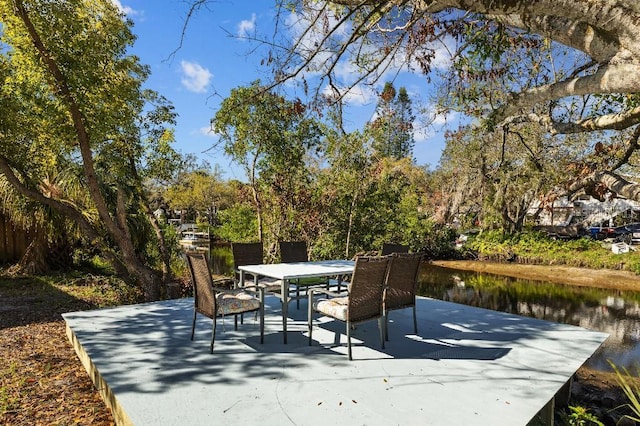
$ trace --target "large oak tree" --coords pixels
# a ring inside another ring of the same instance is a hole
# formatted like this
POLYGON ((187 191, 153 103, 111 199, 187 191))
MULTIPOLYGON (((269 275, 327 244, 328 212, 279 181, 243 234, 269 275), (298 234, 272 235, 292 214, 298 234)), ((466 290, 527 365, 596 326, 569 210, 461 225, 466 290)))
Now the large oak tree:
POLYGON ((640 90, 640 3, 634 0, 399 0, 385 1, 363 0, 338 0, 326 2, 299 0, 280 3, 278 32, 293 35, 288 49, 271 49, 267 61, 274 68, 274 85, 296 80, 306 86, 316 80, 316 94, 342 99, 349 89, 364 83, 374 84, 401 64, 428 74, 434 71, 436 57, 444 46, 449 49, 451 64, 447 97, 460 88, 468 89, 470 80, 502 79, 512 84, 500 93, 474 92, 466 111, 480 116, 487 131, 508 130, 525 123, 541 125, 550 135, 591 133, 602 142, 576 169, 571 190, 581 188, 598 197, 606 189, 640 201, 638 186, 626 181, 618 172, 621 167, 635 161, 639 131, 634 129, 640 121, 640 103, 637 94, 640 90), (347 81, 340 79, 346 61, 359 70, 358 76, 347 81), (523 64, 538 71, 538 79, 519 79, 523 64), (534 57, 532 51, 547 52, 534 57))
POLYGON ((129 25, 110 0, 0 0, 0 77, 2 81, 0 92, 0 178, 11 185, 15 193, 35 204, 56 212, 76 227, 88 243, 95 246, 110 260, 116 271, 130 282, 138 284, 147 300, 160 298, 162 281, 169 278, 168 256, 163 244, 162 233, 143 195, 143 181, 155 172, 168 173, 177 157, 169 145, 173 137, 164 126, 175 119, 171 106, 160 97, 141 88, 149 70, 126 51, 135 39, 129 25), (155 262, 147 255, 145 244, 162 250, 161 262, 155 262))

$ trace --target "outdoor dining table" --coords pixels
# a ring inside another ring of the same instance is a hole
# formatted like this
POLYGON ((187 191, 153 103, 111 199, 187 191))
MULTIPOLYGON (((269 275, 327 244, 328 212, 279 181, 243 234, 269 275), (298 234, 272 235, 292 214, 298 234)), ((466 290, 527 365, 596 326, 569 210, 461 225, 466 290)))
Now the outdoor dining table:
POLYGON ((289 295, 289 286, 291 281, 308 278, 328 277, 337 276, 339 281, 342 275, 350 275, 353 273, 355 262, 351 260, 326 260, 322 261, 316 261, 288 263, 245 265, 238 267, 240 286, 244 286, 245 274, 253 275, 255 284, 258 285, 260 277, 266 277, 276 279, 281 281, 281 290, 279 296, 282 301, 283 337, 285 345, 287 342, 287 326, 288 304, 292 299, 289 295))

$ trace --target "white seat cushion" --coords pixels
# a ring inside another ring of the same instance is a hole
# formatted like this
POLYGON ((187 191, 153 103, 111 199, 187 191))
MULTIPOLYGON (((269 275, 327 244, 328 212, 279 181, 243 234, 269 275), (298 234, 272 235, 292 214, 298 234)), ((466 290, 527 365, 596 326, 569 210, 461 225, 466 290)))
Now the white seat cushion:
POLYGON ((321 299, 315 302, 314 305, 315 310, 321 313, 343 321, 347 321, 348 307, 348 297, 335 297, 337 298, 325 299, 321 299))
POLYGON ((219 315, 231 315, 259 309, 260 305, 260 301, 251 294, 240 292, 242 293, 219 293, 216 295, 217 301, 217 309, 219 315))
POLYGON ((258 286, 263 288, 268 292, 280 292, 282 287, 282 281, 277 279, 271 278, 261 278, 258 282, 258 286))

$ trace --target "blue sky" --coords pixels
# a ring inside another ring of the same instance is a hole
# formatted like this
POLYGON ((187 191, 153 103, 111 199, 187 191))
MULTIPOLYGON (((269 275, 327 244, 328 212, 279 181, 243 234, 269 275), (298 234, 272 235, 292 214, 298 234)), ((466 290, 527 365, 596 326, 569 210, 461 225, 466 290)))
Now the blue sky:
MULTIPOLYGON (((209 124, 221 101, 235 87, 246 85, 259 78, 266 80, 266 69, 260 66, 262 55, 250 52, 256 45, 232 36, 255 33, 271 34, 275 17, 275 7, 272 1, 221 0, 211 3, 206 10, 201 10, 191 18, 180 48, 182 30, 188 9, 187 2, 172 0, 113 0, 134 22, 133 31, 138 37, 131 52, 140 57, 141 62, 151 67, 151 75, 147 82, 147 87, 157 91, 173 103, 179 116, 176 128, 176 149, 184 154, 191 153, 213 164, 218 164, 225 173, 225 177, 245 180, 244 174, 227 159, 220 150, 212 149, 218 138, 209 131, 209 124)), ((436 168, 443 146, 442 129, 440 117, 428 129, 416 122, 414 157, 418 164, 436 168)), ((360 129, 372 116, 376 101, 375 92, 364 90, 352 95, 346 119, 352 129, 360 129)), ((394 85, 406 87, 416 110, 427 101, 426 96, 430 89, 424 77, 403 72, 394 85)))

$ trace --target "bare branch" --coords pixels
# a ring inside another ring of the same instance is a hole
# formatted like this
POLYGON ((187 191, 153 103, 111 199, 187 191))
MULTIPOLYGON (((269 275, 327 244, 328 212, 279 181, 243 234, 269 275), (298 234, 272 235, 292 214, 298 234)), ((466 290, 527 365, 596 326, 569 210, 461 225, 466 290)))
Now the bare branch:
POLYGON ((625 63, 600 67, 594 74, 572 78, 551 84, 539 86, 517 94, 513 94, 510 100, 502 107, 494 111, 491 115, 499 122, 517 114, 518 112, 544 102, 571 96, 581 96, 591 94, 634 93, 638 90, 638 81, 640 81, 640 65, 625 63))
POLYGON ((512 124, 527 123, 525 122, 536 123, 543 126, 552 134, 571 134, 607 130, 624 130, 637 124, 640 120, 640 106, 632 109, 618 113, 612 114, 608 114, 595 117, 591 117, 573 122, 562 122, 553 120, 549 115, 542 115, 533 113, 511 116, 499 124, 498 127, 503 127, 512 124))

